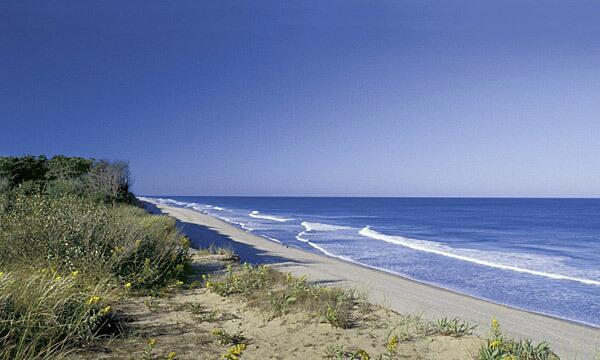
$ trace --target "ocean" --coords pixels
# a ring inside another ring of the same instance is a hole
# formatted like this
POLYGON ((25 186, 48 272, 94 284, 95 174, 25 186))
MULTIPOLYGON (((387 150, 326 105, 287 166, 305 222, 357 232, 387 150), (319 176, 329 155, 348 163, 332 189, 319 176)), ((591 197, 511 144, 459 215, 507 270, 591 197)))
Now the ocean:
POLYGON ((418 281, 497 303, 590 325, 600 328, 600 199, 424 198, 339 198, 307 197, 258 197, 148 196, 170 205, 188 208, 220 218, 245 230, 273 241, 385 271, 418 281))

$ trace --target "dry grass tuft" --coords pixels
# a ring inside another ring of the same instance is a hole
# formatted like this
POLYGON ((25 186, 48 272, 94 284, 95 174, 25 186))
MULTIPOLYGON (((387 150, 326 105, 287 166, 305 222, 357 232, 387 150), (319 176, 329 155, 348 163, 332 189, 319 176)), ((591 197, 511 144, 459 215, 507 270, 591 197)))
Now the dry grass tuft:
POLYGON ((249 264, 243 264, 240 269, 234 270, 233 266, 229 266, 225 275, 217 280, 208 276, 204 277, 206 287, 212 291, 222 296, 240 296, 250 305, 260 309, 267 309, 270 319, 282 316, 292 311, 302 311, 317 315, 334 327, 343 328, 350 328, 353 324, 353 313, 356 308, 365 306, 363 297, 357 296, 355 292, 351 290, 318 286, 309 283, 305 277, 297 277, 276 271, 265 265, 254 266, 249 264))

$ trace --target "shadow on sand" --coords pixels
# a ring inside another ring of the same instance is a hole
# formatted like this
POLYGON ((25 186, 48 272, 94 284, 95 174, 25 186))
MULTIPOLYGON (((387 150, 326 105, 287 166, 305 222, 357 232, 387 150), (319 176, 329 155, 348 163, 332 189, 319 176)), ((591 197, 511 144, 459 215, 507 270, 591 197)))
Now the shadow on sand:
MULTIPOLYGON (((202 225, 176 220, 178 228, 190 238, 192 247, 198 249, 208 248, 212 245, 218 247, 229 249, 236 253, 242 261, 252 264, 278 264, 279 267, 306 264, 306 262, 302 262, 270 254, 251 245, 246 244, 234 241, 231 237, 224 235, 209 227, 202 225)), ((146 202, 142 202, 145 209, 153 214, 164 214, 156 205, 146 202)))

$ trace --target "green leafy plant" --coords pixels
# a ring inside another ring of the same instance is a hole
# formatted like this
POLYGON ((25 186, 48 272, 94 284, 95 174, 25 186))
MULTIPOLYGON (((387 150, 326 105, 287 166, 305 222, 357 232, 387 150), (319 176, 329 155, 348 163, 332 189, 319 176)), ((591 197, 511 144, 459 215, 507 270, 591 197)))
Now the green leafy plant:
POLYGON ((232 334, 221 328, 214 328, 211 333, 217 340, 220 344, 225 345, 234 345, 243 344, 246 340, 244 336, 242 331, 238 332, 232 334))
POLYGON ((496 319, 492 319, 492 323, 489 336, 485 343, 481 346, 477 359, 480 360, 559 360, 558 356, 552 352, 548 344, 544 342, 535 345, 529 340, 522 339, 518 340, 507 338, 503 335, 499 324, 496 319))
POLYGON ((353 351, 345 350, 343 346, 339 345, 332 345, 328 346, 323 357, 324 359, 333 360, 370 360, 371 358, 369 354, 365 350, 359 349, 353 351))
POLYGON ((434 330, 439 334, 444 336, 461 337, 467 335, 471 335, 476 328, 476 326, 471 326, 466 322, 458 318, 452 318, 450 319, 445 317, 437 320, 434 325, 434 330))

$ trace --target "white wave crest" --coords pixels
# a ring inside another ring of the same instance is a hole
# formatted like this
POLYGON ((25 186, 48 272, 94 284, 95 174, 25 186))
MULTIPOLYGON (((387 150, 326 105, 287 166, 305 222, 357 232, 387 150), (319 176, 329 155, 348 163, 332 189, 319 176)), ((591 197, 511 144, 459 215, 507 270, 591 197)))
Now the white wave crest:
POLYGON ((299 241, 307 243, 309 243, 309 240, 302 237, 307 234, 305 233, 307 232, 303 231, 298 234, 297 234, 295 238, 299 241))
POLYGON ((275 238, 271 237, 267 235, 260 235, 263 237, 269 240, 277 243, 281 244, 283 243, 279 240, 275 238))
POLYGON ((226 222, 231 224, 236 225, 246 231, 251 232, 255 230, 255 229, 249 227, 245 224, 240 222, 235 221, 229 218, 222 216, 215 216, 218 218, 226 222))
MULTIPOLYGON (((600 281, 596 280, 554 273, 539 271, 517 266, 495 262, 464 254, 477 254, 479 251, 465 249, 457 250, 435 242, 426 241, 411 239, 400 236, 392 236, 383 234, 371 229, 367 226, 359 231, 360 235, 374 239, 403 246, 411 249, 435 254, 473 263, 490 267, 513 271, 560 280, 566 280, 578 282, 589 285, 593 285, 600 286, 600 281)), ((513 258, 518 258, 518 255, 512 255, 513 258)))
POLYGON ((184 206, 188 204, 189 203, 177 201, 172 199, 157 198, 153 200, 161 204, 173 204, 179 206, 184 206))
POLYGON ((301 224, 304 228, 306 232, 315 231, 330 231, 345 230, 352 229, 349 227, 327 224, 308 222, 302 222, 301 224))
POLYGON ((255 218, 268 220, 280 222, 284 222, 291 221, 292 219, 274 216, 272 215, 268 215, 262 214, 258 211, 253 211, 248 215, 251 217, 255 218))

